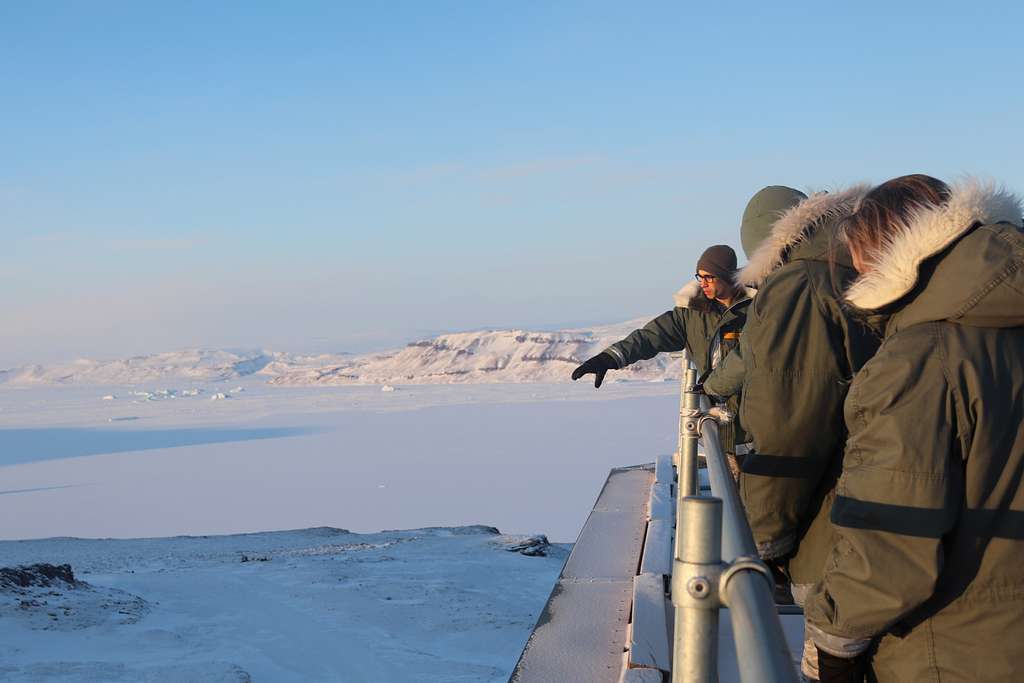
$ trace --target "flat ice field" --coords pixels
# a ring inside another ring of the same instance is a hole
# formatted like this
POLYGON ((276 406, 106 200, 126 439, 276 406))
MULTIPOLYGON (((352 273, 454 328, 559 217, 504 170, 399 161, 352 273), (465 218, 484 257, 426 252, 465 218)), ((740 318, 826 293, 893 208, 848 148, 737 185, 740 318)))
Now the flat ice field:
POLYGON ((378 387, 279 387, 252 380, 247 383, 159 388, 90 387, 0 388, 0 540, 59 536, 128 537, 247 532, 331 526, 366 532, 400 528, 488 524, 510 532, 546 533, 554 541, 574 542, 610 468, 649 461, 675 449, 678 387, 677 383, 612 383, 596 390, 589 384, 443 385, 399 387, 387 392, 378 387))
POLYGON ((554 542, 573 542, 611 467, 652 461, 675 446, 678 389, 676 383, 551 384, 400 386, 389 392, 371 386, 281 387, 250 379, 241 383, 160 387, 0 387, 0 540, 0 568, 36 562, 71 565, 79 586, 56 578, 52 586, 0 587, 0 679, 37 681, 170 680, 500 681, 507 678, 564 561, 565 546, 553 546, 544 558, 505 551, 521 535, 546 534, 554 542), (454 529, 468 525, 494 525, 506 536, 482 528, 454 529), (111 540, 228 534, 220 537, 111 540), (401 532, 380 530, 449 527, 401 532))

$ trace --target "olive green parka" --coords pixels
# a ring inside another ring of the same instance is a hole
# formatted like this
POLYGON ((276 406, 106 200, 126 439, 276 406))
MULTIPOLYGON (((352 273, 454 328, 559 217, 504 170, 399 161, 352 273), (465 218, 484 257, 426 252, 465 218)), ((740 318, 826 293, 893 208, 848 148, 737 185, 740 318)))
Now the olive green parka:
MULTIPOLYGON (((617 361, 619 368, 653 357, 659 353, 688 350, 692 361, 702 377, 738 344, 746 318, 748 308, 756 291, 750 288, 742 288, 736 300, 727 308, 705 296, 697 282, 689 282, 674 295, 675 308, 664 313, 604 350, 617 361)), ((741 427, 733 423, 723 429, 722 442, 726 449, 731 451, 730 443, 746 443, 747 438, 741 427), (728 434, 727 427, 733 427, 735 434, 728 434)), ((739 395, 729 398, 727 405, 735 415, 739 405, 739 395)))
POLYGON ((884 317, 884 343, 855 379, 844 406, 850 436, 831 517, 839 540, 828 558, 823 580, 806 600, 808 633, 821 649, 840 656, 852 656, 874 644, 873 668, 879 681, 1009 681, 1024 678, 1024 308, 1024 240, 1019 199, 1001 191, 969 181, 954 187, 948 205, 923 209, 893 238, 873 268, 850 287, 845 297, 855 308, 884 317))
MULTIPOLYGON (((820 579, 824 560, 832 545, 828 511, 834 485, 840 471, 845 434, 842 406, 852 376, 877 348, 877 339, 868 328, 852 320, 839 301, 839 291, 855 277, 848 255, 835 238, 836 224, 848 214, 867 188, 857 187, 842 192, 815 194, 783 213, 737 278, 758 288, 758 295, 750 307, 741 340, 743 386, 739 419, 753 440, 754 450, 745 457, 740 478, 740 493, 760 555, 767 560, 787 561, 796 601, 801 604, 810 585, 820 579)), ((713 393, 717 385, 733 382, 734 359, 728 359, 706 380, 705 389, 713 393)))
POLYGON ((745 374, 745 367, 742 356, 742 342, 734 347, 705 380, 703 386, 704 392, 713 397, 730 397, 741 393, 745 374))

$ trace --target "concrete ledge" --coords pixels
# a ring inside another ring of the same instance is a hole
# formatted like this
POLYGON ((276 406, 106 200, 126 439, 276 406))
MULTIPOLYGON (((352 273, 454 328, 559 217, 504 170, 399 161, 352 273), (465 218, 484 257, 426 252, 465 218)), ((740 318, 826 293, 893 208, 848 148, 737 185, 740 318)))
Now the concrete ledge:
POLYGON ((662 484, 674 485, 675 479, 675 475, 673 463, 673 459, 671 455, 659 456, 655 464, 655 483, 662 484))
POLYGON ((642 668, 635 668, 624 671, 621 683, 663 683, 663 677, 662 672, 656 669, 642 668))
POLYGON ((612 470, 580 535, 510 679, 514 683, 552 683, 556 681, 586 681, 590 683, 618 683, 623 675, 634 588, 646 532, 650 489, 654 479, 653 465, 612 470))
POLYGON ((655 668, 668 673, 671 669, 671 646, 668 639, 668 629, 666 619, 666 603, 664 575, 643 573, 636 577, 634 581, 632 615, 632 624, 629 655, 629 668, 640 667, 655 668))
POLYGON ((671 485, 656 482, 651 486, 649 508, 649 518, 653 520, 658 519, 669 520, 673 520, 675 516, 674 511, 674 503, 671 485))
POLYGON ((670 576, 672 572, 672 560, 674 531, 673 527, 674 521, 670 519, 662 520, 656 519, 649 522, 640 569, 640 573, 658 574, 670 576))

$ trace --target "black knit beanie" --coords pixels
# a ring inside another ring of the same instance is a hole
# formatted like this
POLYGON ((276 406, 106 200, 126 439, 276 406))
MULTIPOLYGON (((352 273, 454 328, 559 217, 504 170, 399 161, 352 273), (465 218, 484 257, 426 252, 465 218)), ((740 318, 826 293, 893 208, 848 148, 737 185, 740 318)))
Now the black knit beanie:
POLYGON ((697 269, 706 271, 714 275, 718 278, 731 281, 737 269, 737 257, 735 251, 727 245, 714 245, 704 251, 697 263, 697 269))

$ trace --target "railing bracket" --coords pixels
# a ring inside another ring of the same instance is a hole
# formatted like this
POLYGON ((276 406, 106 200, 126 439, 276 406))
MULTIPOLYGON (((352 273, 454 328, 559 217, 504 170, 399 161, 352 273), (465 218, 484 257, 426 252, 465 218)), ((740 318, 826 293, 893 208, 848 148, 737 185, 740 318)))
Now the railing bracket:
POLYGON ((752 556, 739 556, 732 561, 721 573, 719 579, 718 592, 723 600, 723 604, 728 604, 727 595, 728 597, 727 587, 728 583, 738 572, 751 571, 761 574, 768 583, 770 589, 774 589, 774 579, 770 569, 759 558, 752 556))

